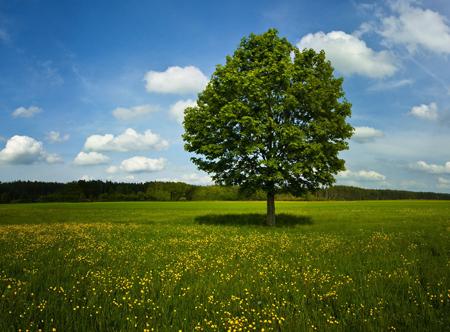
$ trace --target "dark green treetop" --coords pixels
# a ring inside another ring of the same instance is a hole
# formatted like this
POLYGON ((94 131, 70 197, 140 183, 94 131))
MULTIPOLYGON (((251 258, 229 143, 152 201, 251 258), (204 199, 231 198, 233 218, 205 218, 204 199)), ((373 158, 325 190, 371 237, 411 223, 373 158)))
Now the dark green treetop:
POLYGON ((344 169, 344 161, 338 157, 339 151, 349 148, 346 140, 352 136, 353 128, 345 121, 351 114, 351 104, 346 101, 342 87, 343 79, 334 77, 333 68, 323 52, 317 53, 311 49, 301 51, 284 38, 280 38, 274 28, 261 35, 251 35, 243 39, 233 56, 227 56, 225 65, 218 65, 205 90, 198 95, 197 106, 185 109, 184 129, 185 150, 196 154, 191 160, 202 170, 208 172, 216 183, 228 185, 240 185, 242 189, 249 191, 263 188, 269 195, 281 191, 300 194, 334 182, 334 174, 344 169))

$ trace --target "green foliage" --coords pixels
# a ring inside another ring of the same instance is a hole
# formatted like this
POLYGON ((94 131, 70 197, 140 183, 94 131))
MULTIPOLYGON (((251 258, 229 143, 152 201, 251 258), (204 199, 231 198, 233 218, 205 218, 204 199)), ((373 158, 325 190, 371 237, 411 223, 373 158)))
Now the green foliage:
POLYGON ((423 199, 434 200, 443 199, 450 200, 450 194, 443 193, 423 192, 416 192, 401 190, 377 189, 367 189, 349 186, 334 186, 332 187, 320 190, 310 195, 311 200, 391 200, 414 199, 423 199))
POLYGON ((230 330, 285 331, 447 331, 450 324, 450 268, 450 236, 449 227, 450 201, 367 201, 363 202, 278 202, 278 227, 270 229, 263 227, 265 206, 263 202, 179 202, 59 203, 0 205, 0 331, 53 331, 146 331, 226 331, 230 330))
POLYGON ((150 200, 167 201, 191 200, 194 188, 194 186, 185 183, 179 182, 152 182, 148 184, 146 191, 146 195, 150 200))
MULTIPOLYGON (((0 183, 0 203, 49 202, 115 201, 142 201, 146 200, 159 201, 206 200, 265 200, 265 191, 248 192, 242 191, 236 186, 196 186, 179 182, 118 183, 97 181, 82 181, 66 183, 29 182, 20 181, 8 183, 0 183)), ((427 192, 417 192, 393 190, 367 189, 344 186, 335 186, 299 196, 286 192, 275 195, 277 200, 379 200, 412 199, 450 199, 450 194, 427 192)))
POLYGON ((194 200, 238 200, 239 196, 238 187, 234 187, 230 186, 229 187, 215 186, 200 187, 195 190, 193 197, 194 200))
POLYGON ((261 35, 252 35, 243 39, 233 56, 227 56, 225 65, 218 65, 205 90, 198 95, 197 106, 185 109, 184 130, 185 149, 196 154, 191 160, 201 169, 209 173, 217 183, 227 185, 239 185, 241 189, 248 192, 261 189, 269 193, 281 191, 298 195, 317 188, 321 185, 331 185, 334 181, 333 175, 344 168, 344 161, 338 158, 338 152, 347 148, 346 139, 351 137, 353 129, 345 120, 351 113, 351 105, 345 100, 342 85, 343 79, 333 77, 333 69, 324 52, 316 53, 313 49, 300 51, 285 39, 279 37, 276 30, 272 29, 261 35))
POLYGON ((200 186, 196 188, 193 193, 192 200, 225 200, 229 201, 234 200, 265 200, 265 193, 260 190, 252 193, 246 193, 242 191, 239 187, 235 186, 222 186, 215 185, 211 186, 200 186))

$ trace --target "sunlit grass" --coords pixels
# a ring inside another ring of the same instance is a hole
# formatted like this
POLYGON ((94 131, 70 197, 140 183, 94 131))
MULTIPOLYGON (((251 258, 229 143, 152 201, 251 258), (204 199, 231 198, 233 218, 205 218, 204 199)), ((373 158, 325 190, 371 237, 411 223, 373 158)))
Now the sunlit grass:
POLYGON ((291 331, 314 330, 370 331, 389 330, 446 330, 450 324, 450 202, 418 201, 396 202, 280 202, 277 206, 281 227, 269 228, 261 226, 265 207, 263 202, 110 203, 0 205, 0 331, 36 330, 79 331, 172 330, 291 331))

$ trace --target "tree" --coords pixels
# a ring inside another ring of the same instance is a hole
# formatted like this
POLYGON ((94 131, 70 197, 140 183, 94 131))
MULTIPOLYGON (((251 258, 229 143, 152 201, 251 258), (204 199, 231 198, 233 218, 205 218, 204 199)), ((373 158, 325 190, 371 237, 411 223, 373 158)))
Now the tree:
POLYGON ((334 183, 334 174, 344 169, 344 161, 338 157, 339 151, 349 148, 346 140, 352 136, 353 128, 345 121, 351 114, 351 104, 346 101, 342 87, 343 79, 334 77, 333 69, 324 52, 317 53, 312 49, 300 51, 286 39, 279 37, 277 30, 271 29, 261 35, 252 34, 243 39, 233 56, 227 56, 225 65, 218 65, 205 90, 198 95, 196 106, 185 109, 184 129, 185 150, 196 154, 191 160, 202 170, 208 172, 216 183, 227 185, 239 185, 243 191, 265 190, 267 197, 267 225, 275 225, 275 193, 288 192, 297 195, 334 183))

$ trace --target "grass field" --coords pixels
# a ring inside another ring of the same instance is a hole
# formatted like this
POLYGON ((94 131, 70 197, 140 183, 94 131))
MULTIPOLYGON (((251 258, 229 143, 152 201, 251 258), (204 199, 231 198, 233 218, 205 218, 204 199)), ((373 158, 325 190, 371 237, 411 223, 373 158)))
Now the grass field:
POLYGON ((265 202, 183 202, 44 204, 0 205, 0 331, 55 331, 176 331, 180 330, 285 331, 331 330, 344 331, 448 331, 450 326, 450 201, 368 201, 362 202, 278 202, 279 227, 269 228, 258 225, 264 220, 265 202))

